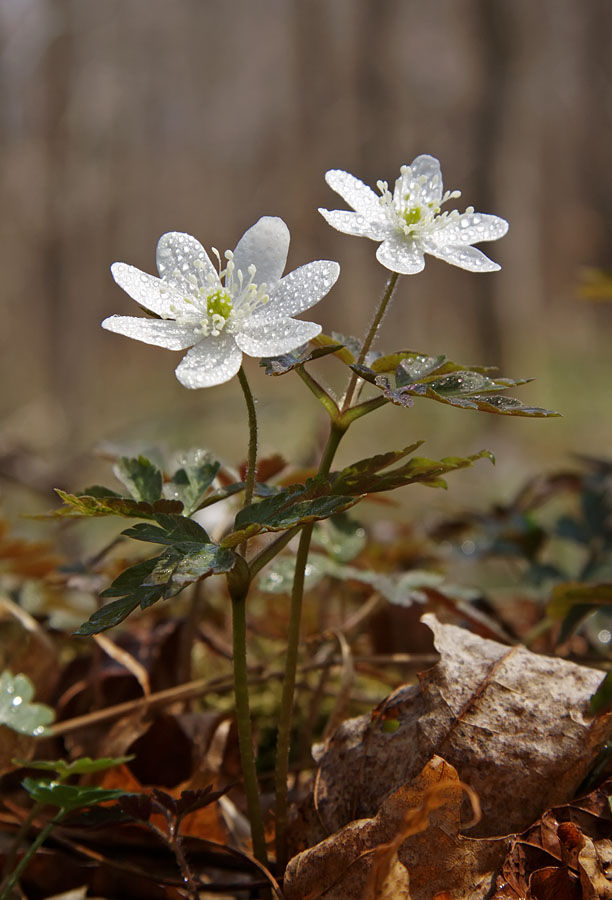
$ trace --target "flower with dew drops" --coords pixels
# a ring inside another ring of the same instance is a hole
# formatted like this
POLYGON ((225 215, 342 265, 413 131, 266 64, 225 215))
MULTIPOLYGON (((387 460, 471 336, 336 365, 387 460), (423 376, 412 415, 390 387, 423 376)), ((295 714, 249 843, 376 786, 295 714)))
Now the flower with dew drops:
POLYGON ((326 173, 327 182, 355 211, 318 210, 331 226, 345 233, 369 238, 381 243, 376 254, 379 262, 391 271, 401 274, 415 274, 424 269, 426 253, 472 272, 498 271, 500 267, 472 244, 498 239, 507 233, 509 223, 494 215, 477 213, 469 206, 463 214, 456 210, 441 212, 442 204, 461 195, 459 191, 444 191, 439 161, 430 155, 420 155, 408 166, 402 166, 392 194, 386 182, 378 181, 379 195, 357 178, 342 170, 331 170, 326 173))
POLYGON ((225 268, 218 252, 213 250, 218 266, 214 266, 201 244, 189 234, 174 232, 163 234, 157 245, 158 278, 124 263, 114 263, 111 268, 113 278, 137 303, 153 314, 155 318, 113 315, 102 322, 102 328, 146 343, 173 350, 189 349, 176 370, 177 379, 187 388, 203 388, 227 382, 239 371, 243 353, 254 357, 275 356, 292 351, 321 332, 321 325, 292 318, 312 306, 325 296, 337 280, 340 266, 335 262, 322 260, 311 262, 282 277, 290 240, 288 226, 278 217, 263 217, 242 236, 234 251, 225 252, 225 268))

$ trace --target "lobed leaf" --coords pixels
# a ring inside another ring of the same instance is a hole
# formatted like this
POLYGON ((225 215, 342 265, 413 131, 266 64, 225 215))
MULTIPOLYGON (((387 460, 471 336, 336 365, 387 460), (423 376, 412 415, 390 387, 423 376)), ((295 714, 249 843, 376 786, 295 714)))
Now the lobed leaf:
POLYGON ((157 514, 177 514, 181 512, 184 505, 179 501, 161 499, 151 503, 118 496, 114 494, 77 495, 56 489, 57 493, 64 505, 57 509, 36 518, 75 518, 108 516, 113 515, 130 518, 154 519, 157 514))
POLYGON ((125 789, 107 789, 84 785, 70 785, 59 782, 37 780, 28 776, 21 784, 35 802, 57 807, 65 813, 117 799, 126 795, 125 789))
POLYGON ((162 498, 162 488, 163 480, 161 471, 146 457, 140 455, 134 458, 121 457, 113 467, 113 471, 118 480, 124 485, 134 500, 150 503, 154 503, 162 498))
MULTIPOLYGON (((333 491, 345 494, 365 494, 391 490, 413 483, 419 483, 432 487, 446 487, 446 483, 440 476, 456 470, 470 466, 477 460, 487 458, 494 462, 493 454, 489 451, 483 450, 478 453, 465 457, 450 457, 437 461, 426 458, 416 457, 401 466, 387 472, 379 473, 381 456, 362 460, 344 469, 335 475, 333 491)), ((398 453, 403 456, 420 444, 416 444, 398 453)))
POLYGON ((56 718, 53 709, 44 704, 31 702, 34 695, 34 687, 30 679, 24 674, 12 675, 11 671, 5 670, 0 676, 0 725, 5 725, 14 731, 27 735, 38 736, 44 733, 46 727, 56 718))
POLYGON ((367 366, 350 366, 356 373, 381 391, 386 398, 396 405, 407 407, 413 406, 414 397, 422 397, 459 408, 477 410, 494 414, 534 417, 559 416, 556 412, 537 407, 527 406, 520 401, 498 393, 509 388, 527 383, 532 379, 509 379, 491 375, 493 368, 460 365, 446 359, 444 355, 430 356, 412 351, 402 351, 380 357, 367 366))
POLYGON ((52 760, 38 760, 28 761, 16 759, 14 763, 30 769, 53 772, 57 774, 59 779, 63 781, 73 775, 90 774, 105 770, 117 766, 134 759, 133 755, 114 758, 110 757, 92 759, 88 757, 82 757, 70 762, 62 759, 52 760))
POLYGON ((168 499, 181 501, 187 516, 196 510, 204 495, 212 484, 220 468, 220 462, 211 460, 196 454, 193 460, 186 459, 182 467, 176 471, 169 482, 164 485, 163 492, 168 499))

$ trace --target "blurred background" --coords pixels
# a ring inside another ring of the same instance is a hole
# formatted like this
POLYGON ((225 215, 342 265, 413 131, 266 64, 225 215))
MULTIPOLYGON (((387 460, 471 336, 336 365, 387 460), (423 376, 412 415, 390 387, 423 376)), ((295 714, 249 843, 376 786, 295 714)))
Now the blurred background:
MULTIPOLYGON (((328 331, 362 335, 387 275, 375 262, 375 243, 339 234, 328 227, 316 209, 344 206, 323 182, 327 168, 344 168, 371 184, 396 178, 400 165, 425 152, 440 158, 446 187, 463 190, 458 205, 504 216, 511 224, 507 238, 483 247, 503 268, 499 274, 474 275, 429 258, 424 274, 403 279, 378 345, 380 349, 415 349, 470 364, 500 364, 503 375, 538 379, 516 393, 523 401, 562 411, 564 419, 528 420, 465 412, 422 400, 412 410, 385 409, 356 425, 338 457, 342 461, 426 437, 428 455, 463 455, 487 446, 498 455, 498 467, 456 474, 448 499, 416 488, 416 502, 472 503, 477 482, 485 496, 503 497, 528 474, 565 464, 573 451, 609 456, 612 436, 609 395, 612 304, 587 302, 578 295, 584 266, 612 267, 612 4, 607 0, 434 0, 103 0, 0 0, 0 267, 2 278, 0 477, 20 493, 20 508, 50 507, 52 484, 74 490, 93 480, 109 482, 107 465, 91 453, 103 441, 137 450, 161 441, 170 449, 205 445, 231 464, 241 461, 246 440, 243 400, 236 380, 213 390, 189 392, 172 375, 181 356, 101 331, 98 323, 111 313, 138 314, 136 306, 110 279, 109 264, 119 259, 153 273, 155 242, 165 230, 183 230, 222 250, 233 247, 246 228, 264 214, 282 215, 293 233, 288 268, 319 258, 337 259, 343 268, 339 283, 312 315, 328 331)), ((311 461, 326 424, 315 401, 296 376, 268 379, 247 359, 261 417, 262 452, 278 449, 304 463, 311 461)), ((343 373, 325 363, 333 381, 343 373)))

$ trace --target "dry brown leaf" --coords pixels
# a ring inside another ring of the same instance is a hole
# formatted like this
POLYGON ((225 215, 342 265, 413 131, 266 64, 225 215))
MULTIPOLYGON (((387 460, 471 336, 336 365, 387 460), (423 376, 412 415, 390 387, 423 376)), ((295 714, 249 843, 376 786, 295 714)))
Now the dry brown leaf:
POLYGON ((472 835, 486 837, 523 831, 549 807, 569 801, 588 771, 602 743, 612 735, 612 716, 589 719, 587 702, 602 681, 602 672, 563 660, 535 654, 520 646, 510 647, 477 636, 461 628, 440 623, 430 613, 422 619, 433 630, 441 661, 420 676, 420 686, 401 686, 374 714, 347 721, 330 738, 318 772, 314 801, 323 829, 307 835, 311 845, 354 819, 374 816, 383 800, 416 777, 434 753, 444 757, 479 796, 484 816, 472 835), (380 724, 392 716, 400 726, 391 733, 380 724))
POLYGON ((387 798, 376 817, 352 822, 314 847, 301 853, 290 862, 285 878, 284 891, 288 900, 358 900, 431 900, 437 894, 450 900, 478 900, 485 897, 491 888, 494 868, 503 856, 508 844, 507 840, 475 840, 458 835, 461 824, 460 811, 464 789, 455 770, 439 757, 434 757, 413 782, 400 788, 387 798))

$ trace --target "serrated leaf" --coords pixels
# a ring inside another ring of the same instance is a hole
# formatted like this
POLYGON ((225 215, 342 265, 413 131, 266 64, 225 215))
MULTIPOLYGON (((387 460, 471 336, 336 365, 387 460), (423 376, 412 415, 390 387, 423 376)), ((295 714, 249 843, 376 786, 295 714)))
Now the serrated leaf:
MULTIPOLYGON (((415 396, 434 400, 458 408, 476 410, 493 414, 522 416, 527 417, 555 417, 560 416, 557 412, 537 407, 528 407, 518 400, 504 395, 486 394, 443 394, 438 392, 428 383, 407 384, 402 387, 394 388, 387 376, 376 376, 375 385, 380 388, 384 396, 396 405, 405 406, 411 406, 415 396)), ((508 379, 501 380, 497 379, 487 390, 504 389, 508 386, 508 379)))
MULTIPOLYGON (((89 636, 103 632, 119 624, 141 604, 141 595, 133 594, 105 605, 93 613, 88 620, 84 623, 74 632, 75 636, 89 636)), ((156 588, 159 594, 158 599, 160 599, 163 592, 156 588)), ((155 593, 150 589, 149 594, 155 593)))
POLYGON ((44 704, 31 702, 34 695, 34 687, 30 679, 24 674, 12 675, 11 671, 5 670, 0 676, 0 725, 5 725, 18 733, 35 736, 43 735, 46 726, 53 722, 55 715, 54 710, 44 704))
POLYGON ((97 517, 114 515, 131 518, 153 519, 158 514, 179 514, 184 506, 179 501, 159 500, 152 504, 147 502, 107 495, 102 496, 84 495, 75 495, 59 489, 55 489, 65 506, 34 518, 70 518, 97 517))
POLYGON ((335 353, 340 354, 343 349, 342 345, 334 342, 321 346, 321 340, 315 339, 303 345, 290 353, 280 355, 276 357, 262 358, 259 363, 265 370, 265 375, 277 376, 285 374, 302 365, 313 360, 335 353))
POLYGON ((158 559, 155 566, 145 579, 142 585, 147 586, 163 587, 163 599, 180 592, 187 585, 211 575, 227 572, 233 567, 235 560, 234 554, 230 550, 213 543, 208 543, 202 546, 196 545, 191 548, 185 549, 188 545, 172 547, 158 559))
POLYGON ((343 493, 353 493, 353 489, 360 483, 364 475, 370 476, 409 455, 421 446, 425 442, 417 441, 398 451, 391 451, 360 460, 344 468, 341 472, 336 474, 334 481, 334 490, 343 493))
POLYGON ((342 496, 338 493, 330 494, 330 479, 318 477, 307 481, 305 485, 299 484, 284 488, 274 495, 244 508, 237 515, 235 521, 235 531, 225 537, 221 543, 225 547, 234 547, 256 534, 261 533, 286 530, 301 524, 306 524, 335 515, 346 510, 362 498, 342 496))
POLYGON ((200 458, 197 454, 187 457, 181 468, 176 471, 169 482, 164 485, 163 491, 165 498, 182 501, 186 514, 189 515, 197 509, 199 503, 212 484, 220 468, 220 463, 206 458, 200 458))
MULTIPOLYGON (((387 472, 379 473, 378 457, 373 457, 347 467, 335 476, 333 491, 345 494, 354 493, 365 494, 391 490, 413 483, 420 483, 430 487, 446 487, 445 481, 440 477, 452 471, 471 466, 477 460, 487 458, 494 462, 493 454, 489 451, 485 450, 467 457, 450 457, 437 461, 426 458, 416 457, 401 466, 387 472), (370 469, 368 463, 373 463, 370 469)), ((403 455, 403 451, 398 451, 403 455)))
POLYGON ((443 354, 433 356, 417 351, 406 350, 384 355, 375 360, 369 367, 372 375, 396 373, 400 366, 404 371, 404 377, 413 381, 418 381, 434 373, 442 375, 454 372, 469 371, 484 374, 496 371, 496 367, 486 366, 477 366, 458 364, 451 361, 443 354))
POLYGON ((69 812, 120 798, 126 795, 126 791, 122 789, 106 789, 92 786, 80 785, 69 785, 59 782, 38 780, 28 776, 21 784, 35 802, 56 807, 65 812, 69 812))
POLYGON ((444 355, 431 356, 413 351, 401 351, 380 357, 367 366, 350 366, 358 375, 381 390, 384 396, 394 404, 405 407, 412 407, 415 396, 430 399, 459 408, 477 410, 500 415, 513 415, 531 417, 543 417, 558 416, 556 412, 536 407, 530 407, 517 400, 497 393, 526 383, 532 379, 509 379, 490 374, 496 370, 492 367, 466 366, 449 361, 444 355))
POLYGON ((154 503, 162 498, 162 473, 150 460, 142 455, 134 458, 122 457, 113 467, 113 471, 118 480, 125 486, 130 494, 135 500, 150 503, 154 503))
MULTIPOLYGON (((259 577, 258 588, 265 593, 278 594, 291 594, 295 571, 295 557, 286 555, 277 557, 266 569, 264 573, 259 577)), ((305 570, 304 583, 304 591, 313 590, 328 573, 327 568, 328 557, 314 552, 309 554, 308 562, 305 570)))
POLYGON ((133 539, 148 542, 173 545, 179 543, 187 543, 206 544, 210 542, 210 538, 204 528, 192 519, 177 515, 158 515, 155 520, 160 524, 156 525, 149 523, 139 523, 123 531, 122 534, 133 539))

